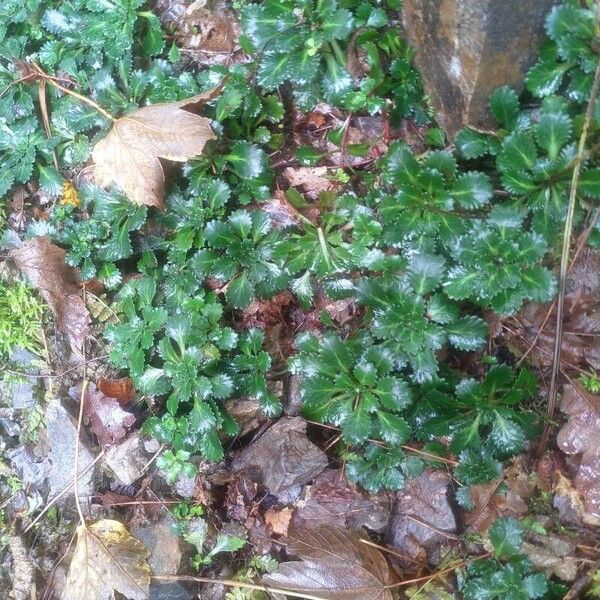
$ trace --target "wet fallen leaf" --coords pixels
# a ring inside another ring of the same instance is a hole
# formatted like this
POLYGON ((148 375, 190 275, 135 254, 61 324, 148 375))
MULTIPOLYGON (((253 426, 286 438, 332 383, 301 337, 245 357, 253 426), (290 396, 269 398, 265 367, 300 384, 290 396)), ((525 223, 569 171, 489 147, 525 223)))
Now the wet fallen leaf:
POLYGON ((159 104, 143 107, 117 120, 106 137, 97 143, 93 150, 92 157, 95 164, 95 179, 100 186, 106 186, 113 182, 121 188, 130 201, 136 204, 154 206, 164 209, 164 172, 159 158, 183 162, 201 154, 207 141, 215 138, 209 119, 197 115, 185 109, 201 105, 215 95, 215 90, 178 102, 159 104))
POLYGON ((77 543, 68 573, 63 600, 112 600, 115 590, 130 600, 144 600, 148 599, 151 572, 146 560, 150 553, 143 544, 131 536, 125 527, 120 522, 112 520, 101 520, 89 526, 80 525, 77 530, 77 543))
MULTIPOLYGON (((98 439, 99 444, 104 447, 116 445, 124 439, 127 433, 127 429, 133 425, 136 419, 134 415, 124 410, 116 399, 107 396, 100 391, 94 384, 90 383, 87 388, 84 400, 83 412, 85 421, 90 424, 92 430, 98 439)), ((81 395, 81 384, 71 389, 69 394, 79 402, 81 395)))
POLYGON ((557 471, 556 476, 557 481, 554 490, 553 505, 558 511, 560 521, 578 526, 589 525, 596 527, 600 526, 600 517, 592 514, 586 510, 583 496, 579 490, 574 486, 570 479, 557 471))
POLYGON ((465 524, 471 530, 483 533, 487 531, 494 521, 500 517, 506 516, 516 518, 523 517, 528 511, 527 500, 535 494, 535 487, 524 467, 521 457, 517 457, 510 466, 505 469, 503 478, 494 480, 487 483, 473 485, 470 489, 470 493, 474 508, 464 515, 465 524))
POLYGON ((12 251, 10 255, 19 269, 24 274, 34 287, 38 289, 44 299, 50 306, 55 316, 57 328, 66 336, 73 350, 79 354, 90 331, 90 316, 83 300, 80 295, 79 276, 76 270, 65 263, 66 252, 61 248, 51 243, 47 237, 35 237, 23 242, 19 248, 12 251))
POLYGON ((349 484, 347 480, 339 470, 327 469, 317 477, 312 485, 306 486, 300 499, 295 503, 296 509, 291 522, 295 528, 303 527, 314 528, 324 525, 342 527, 348 526, 355 528, 366 527, 374 531, 382 531, 386 526, 389 514, 389 507, 385 497, 379 498, 374 495, 369 496, 349 484))
POLYGON ((600 443, 600 396, 590 393, 580 383, 575 382, 564 387, 561 406, 561 411, 569 416, 568 422, 562 427, 557 436, 557 445, 565 453, 571 455, 581 455, 580 463, 573 484, 582 496, 585 510, 593 516, 600 517, 600 443))
POLYGON ((306 423, 301 417, 282 418, 269 429, 257 440, 244 449, 240 455, 233 461, 232 467, 235 472, 242 472, 252 480, 263 485, 272 494, 284 493, 294 487, 306 484, 319 474, 327 465, 327 459, 324 453, 316 446, 309 441, 306 435, 306 423))
POLYGON ((386 559, 379 550, 361 542, 358 534, 343 529, 332 527, 322 527, 318 529, 297 529, 287 539, 286 553, 300 560, 281 563, 276 570, 263 578, 263 584, 282 587, 295 591, 315 594, 325 599, 334 600, 392 600, 392 592, 384 587, 392 583, 392 575, 386 559))
POLYGON ((455 517, 448 498, 448 486, 451 480, 445 472, 426 469, 421 475, 408 481, 405 487, 397 493, 396 500, 386 535, 388 542, 403 555, 407 556, 407 560, 401 558, 400 563, 403 568, 414 567, 415 562, 434 562, 434 553, 445 543, 452 539, 457 526, 455 517))
POLYGON ((127 377, 115 379, 100 378, 98 381, 98 390, 104 395, 117 400, 122 405, 127 405, 135 398, 135 390, 131 378, 127 377))

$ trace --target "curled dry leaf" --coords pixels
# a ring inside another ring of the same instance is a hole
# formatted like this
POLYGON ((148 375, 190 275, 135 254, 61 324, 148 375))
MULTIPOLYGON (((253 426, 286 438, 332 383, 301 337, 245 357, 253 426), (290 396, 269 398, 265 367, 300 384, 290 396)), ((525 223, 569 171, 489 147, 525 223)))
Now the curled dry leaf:
POLYGON ((131 600, 146 600, 149 596, 149 589, 151 572, 146 560, 150 553, 142 543, 131 536, 125 527, 120 522, 112 520, 101 520, 89 526, 80 525, 77 530, 77 543, 69 570, 62 600, 110 600, 114 598, 114 590, 131 600))
POLYGON ((98 388, 101 393, 108 397, 116 399, 121 405, 127 405, 135 398, 135 390, 131 378, 126 377, 116 379, 100 378, 98 381, 98 388))
POLYGON ((77 270, 65 264, 65 250, 53 244, 46 237, 35 237, 23 242, 20 247, 12 251, 10 256, 20 270, 40 293, 51 308, 55 316, 57 328, 66 336, 73 350, 80 353, 90 330, 90 315, 80 294, 79 277, 77 270))
POLYGON ((332 600, 393 600, 392 592, 385 587, 392 583, 392 576, 389 565, 381 552, 377 549, 361 542, 358 534, 344 529, 333 527, 322 527, 318 529, 297 529, 287 539, 287 553, 299 559, 289 562, 281 563, 276 570, 262 578, 265 585, 277 586, 298 592, 315 594, 322 598, 332 600))
MULTIPOLYGON (((84 400, 83 412, 85 420, 89 423, 101 446, 106 447, 116 445, 125 438, 128 428, 134 424, 136 419, 134 415, 124 410, 116 399, 105 395, 94 385, 90 383, 87 388, 84 400)), ((81 397, 81 384, 70 390, 72 397, 78 401, 81 397)))
POLYGON ((575 489, 582 495, 585 510, 595 517, 600 517, 600 446, 597 442, 600 438, 600 396, 589 392, 579 384, 575 382, 564 387, 562 399, 561 410, 569 416, 569 420, 560 430, 557 437, 557 445, 565 453, 571 455, 581 455, 579 467, 574 480, 575 489))
POLYGON ((164 209, 164 172, 159 158, 180 162, 184 162, 201 154, 207 141, 215 138, 209 120, 184 109, 197 107, 214 97, 217 89, 179 102, 157 104, 141 108, 117 120, 106 137, 97 143, 91 155, 95 164, 95 179, 100 186, 106 186, 113 182, 121 188, 129 200, 136 204, 152 206, 164 209))

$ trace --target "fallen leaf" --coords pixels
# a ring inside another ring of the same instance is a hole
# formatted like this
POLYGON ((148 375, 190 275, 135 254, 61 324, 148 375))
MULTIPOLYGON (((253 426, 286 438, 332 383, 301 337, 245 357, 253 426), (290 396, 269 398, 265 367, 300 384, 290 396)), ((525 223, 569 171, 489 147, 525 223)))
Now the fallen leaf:
POLYGON ((135 391, 132 380, 128 377, 115 379, 101 378, 98 381, 98 388, 101 393, 108 397, 116 399, 121 405, 127 405, 135 398, 135 391))
POLYGON ((473 485, 470 489, 470 495, 474 508, 464 515, 465 524, 470 530, 485 533, 496 519, 506 516, 516 518, 523 517, 528 511, 528 505, 526 500, 532 497, 535 493, 535 487, 524 467, 521 457, 517 457, 510 466, 505 469, 503 478, 494 480, 487 483, 473 485))
POLYGON ((283 587, 297 592, 312 593, 329 600, 393 600, 392 592, 385 587, 392 583, 392 575, 386 559, 379 550, 361 542, 359 535, 344 529, 332 527, 322 527, 318 529, 297 529, 287 539, 286 553, 299 559, 295 561, 280 563, 277 570, 263 577, 263 584, 283 587))
POLYGON ((113 182, 121 188, 130 201, 136 204, 154 206, 164 210, 164 172, 159 157, 173 161, 184 162, 202 153, 206 142, 216 137, 211 128, 209 119, 183 109, 200 105, 215 96, 215 90, 179 102, 157 104, 141 108, 117 120, 106 137, 98 142, 93 150, 92 157, 95 164, 95 179, 100 186, 106 186, 113 182))
POLYGON ((565 581, 573 581, 577 575, 579 564, 579 559, 575 556, 577 547, 577 543, 554 534, 546 534, 544 535, 529 533, 528 538, 522 545, 522 553, 526 555, 537 570, 544 570, 549 577, 556 576, 565 581))
POLYGON ((386 537, 388 542, 408 559, 400 559, 400 563, 403 568, 414 567, 415 562, 434 562, 434 554, 444 543, 453 538, 457 527, 456 520, 448 498, 448 486, 451 480, 448 473, 427 469, 417 477, 409 480, 404 488, 397 493, 386 537))
POLYGON ((309 199, 317 199, 321 193, 333 190, 335 186, 334 182, 327 178, 328 171, 328 167, 300 167, 296 168, 288 167, 283 172, 283 176, 291 187, 300 187, 309 199))
POLYGON ((557 446, 565 453, 571 455, 581 455, 579 466, 573 482, 575 487, 582 496, 585 510, 595 517, 600 517, 600 443, 600 396, 589 392, 577 382, 565 386, 562 397, 561 411, 569 416, 568 422, 562 427, 557 436, 557 446))
MULTIPOLYGON (((105 395, 91 383, 87 387, 84 399, 83 414, 85 419, 98 439, 99 444, 104 447, 114 446, 123 440, 127 434, 127 429, 135 423, 136 417, 122 408, 117 400, 105 395)), ((69 390, 71 396, 79 402, 81 396, 81 384, 69 390)))
POLYGON ((115 590, 130 600, 146 600, 149 596, 149 589, 151 572, 146 560, 150 553, 142 543, 131 536, 122 523, 112 520, 101 520, 89 526, 80 525, 77 530, 77 543, 67 577, 63 600, 113 600, 115 590))
POLYGON ((390 512, 387 500, 387 495, 379 498, 375 495, 367 495, 350 485, 340 470, 326 469, 317 477, 312 485, 306 486, 300 499, 295 503, 296 509, 292 519, 293 528, 307 527, 314 528, 325 525, 343 527, 348 526, 354 528, 366 527, 373 531, 381 531, 385 528, 390 512))
POLYGON ((35 288, 37 288, 54 313, 57 327, 67 338, 74 352, 80 353, 90 330, 90 316, 83 300, 80 296, 79 277, 77 270, 65 264, 66 252, 61 248, 53 244, 46 237, 35 237, 23 242, 20 247, 10 253, 11 258, 35 288))
POLYGON ((292 488, 306 484, 316 477, 327 465, 327 459, 324 453, 316 446, 309 441, 306 435, 306 422, 299 417, 281 419, 270 428, 257 440, 244 449, 239 456, 234 459, 232 467, 235 472, 242 472, 253 481, 262 484, 271 494, 279 494, 287 492, 292 488))
POLYGON ((227 516, 231 519, 240 522, 246 521, 251 513, 253 508, 257 503, 254 502, 257 492, 257 485, 247 477, 240 476, 230 483, 227 488, 227 493, 225 497, 225 506, 227 510, 227 516))
POLYGON ((288 535, 288 531, 294 510, 295 509, 287 507, 282 509, 269 508, 265 514, 265 523, 271 533, 284 536, 288 535))

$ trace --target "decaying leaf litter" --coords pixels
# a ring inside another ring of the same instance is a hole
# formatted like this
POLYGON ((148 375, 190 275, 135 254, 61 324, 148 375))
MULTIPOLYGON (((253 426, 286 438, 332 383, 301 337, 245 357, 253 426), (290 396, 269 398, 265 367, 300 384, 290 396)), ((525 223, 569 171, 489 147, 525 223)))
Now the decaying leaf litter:
MULTIPOLYGON (((357 115, 326 88, 347 84, 323 78, 324 98, 307 109, 286 83, 298 50, 269 47, 256 25, 263 9, 250 5, 239 24, 230 6, 156 2, 156 11, 135 16, 147 24, 143 51, 183 61, 184 73, 217 65, 209 86, 144 106, 104 110, 108 97, 80 95, 74 79, 19 65, 25 83, 57 89, 66 101, 81 102, 110 124, 77 167, 51 171, 41 165, 39 181, 23 181, 9 216, 7 279, 22 274, 48 305, 54 318, 45 322, 41 357, 17 349, 3 363, 3 480, 3 581, 14 598, 144 598, 267 598, 283 594, 299 598, 491 597, 538 598, 588 586, 598 570, 597 528, 600 524, 599 386, 596 374, 597 254, 592 210, 581 216, 592 246, 576 252, 567 280, 560 371, 564 386, 551 449, 538 459, 528 417, 543 410, 556 331, 549 258, 541 268, 540 223, 526 241, 512 239, 526 258, 521 289, 508 266, 502 295, 480 283, 483 310, 463 317, 454 301, 469 297, 468 255, 490 258, 461 240, 462 261, 444 284, 448 297, 435 291, 447 260, 425 254, 400 265, 397 214, 426 192, 432 201, 410 218, 437 231, 462 227, 451 211, 480 210, 493 192, 481 171, 459 174, 452 156, 428 146, 435 137, 413 113, 392 126, 385 111, 357 115), (91 170, 98 187, 82 209, 80 224, 92 223, 103 202, 112 203, 116 227, 101 239, 80 227, 76 232, 99 240, 100 258, 52 230, 52 206, 79 208, 91 170), (252 115, 254 98, 245 105, 235 73, 217 78, 218 65, 247 65, 252 59, 240 29, 264 55, 241 83, 276 90, 265 103, 252 143, 235 141, 241 126, 220 123, 230 110, 252 115), (406 311, 407 288, 390 289, 382 279, 359 283, 356 297, 340 294, 363 269, 390 274, 394 268, 407 269, 409 285, 425 297, 426 309, 408 313, 425 327, 391 347, 384 330, 404 332, 385 305, 406 311), (172 196, 178 171, 171 162, 188 163, 182 169, 202 184, 194 192, 214 211, 189 222, 181 221, 181 211, 194 212, 188 198, 172 196), (413 399, 435 360, 445 361, 463 377, 453 392, 451 379, 413 399), (400 176, 400 206, 378 197, 356 209, 357 198, 382 177, 388 184, 400 176), (212 297, 203 297, 189 280, 181 258, 205 235, 209 242, 192 259, 212 297), (192 457, 162 431, 170 427, 181 438, 200 432, 201 455, 192 457), (224 163, 243 202, 224 219, 232 182, 219 179, 224 163), (270 156, 275 184, 262 174, 266 136, 280 141, 270 156), (508 366, 524 358, 543 381, 538 395, 528 370, 513 376, 508 366), (408 384, 390 362, 389 347, 397 348, 413 377, 408 384), (178 407, 193 398, 189 430, 177 430, 178 407), (357 337, 362 321, 373 317, 375 338, 357 337), (191 360, 208 365, 201 375, 185 376, 191 360), (165 284, 148 276, 165 259, 165 284), (223 312, 217 297, 227 298, 226 329, 216 325, 223 312), (170 50, 162 39, 160 18, 174 40, 170 50), (391 221, 393 244, 377 244, 391 221), (284 132, 261 123, 275 123, 280 103, 284 132), (216 406, 222 398, 239 429, 216 406), (224 141, 232 144, 221 156, 210 153, 224 141), (491 330, 481 351, 483 317, 491 330), (116 189, 124 195, 117 201, 99 188, 116 189), (408 434, 421 423, 428 430, 424 436, 408 434), (453 411, 471 415, 471 423, 454 418, 453 411), (204 155, 212 161, 202 180, 204 155), (273 60, 285 70, 280 83, 273 60), (227 364, 243 375, 236 383, 227 364), (295 277, 282 291, 286 271, 295 277), (375 217, 381 201, 384 226, 375 217), (285 239, 290 226, 302 229, 285 239), (167 333, 154 348, 154 336, 167 333)), ((518 132, 507 136, 498 162, 503 186, 513 194, 538 153, 549 153, 542 171, 570 156, 567 141, 577 139, 557 97, 544 100, 533 140, 518 132)), ((499 153, 488 134, 467 130, 456 142, 466 158, 499 153)), ((519 109, 516 96, 502 90, 491 103, 503 137, 519 109)), ((357 79, 365 74, 368 52, 349 41, 343 67, 357 79)), ((349 35, 342 23, 349 11, 338 9, 329 42, 333 53, 349 35)), ((586 203, 597 197, 595 170, 587 165, 580 182, 586 203)), ((565 175, 564 164, 548 178, 550 195, 565 175)), ((330 14, 316 14, 312 26, 328 31, 330 14)), ((495 223, 519 222, 519 214, 495 214, 495 223)), ((370 27, 380 27, 381 15, 371 11, 370 27)), ((480 238, 493 247, 495 230, 480 238)), ((541 66, 527 83, 533 92, 541 66)), ((40 95, 40 113, 47 114, 46 100, 40 95)), ((311 52, 304 57, 317 73, 311 52)))

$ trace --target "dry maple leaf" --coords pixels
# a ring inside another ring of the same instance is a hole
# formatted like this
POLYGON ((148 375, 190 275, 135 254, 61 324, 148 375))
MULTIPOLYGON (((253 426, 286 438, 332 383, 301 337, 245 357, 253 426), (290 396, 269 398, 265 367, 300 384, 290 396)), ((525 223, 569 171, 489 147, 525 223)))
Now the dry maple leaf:
POLYGON ((12 251, 10 255, 17 266, 33 286, 37 288, 54 313, 58 329, 66 335, 74 351, 80 352, 89 333, 91 320, 88 310, 79 294, 80 290, 78 272, 65 263, 65 250, 53 244, 46 237, 35 237, 23 242, 19 248, 12 251))
POLYGON ((150 553, 142 543, 131 536, 123 524, 113 520, 101 520, 89 526, 80 525, 77 530, 77 543, 68 574, 62 600, 113 600, 115 590, 130 600, 144 600, 148 599, 151 572, 146 560, 150 553))
POLYGON ((383 554, 378 550, 361 542, 359 536, 351 531, 334 527, 322 527, 318 529, 297 529, 287 539, 287 552, 301 560, 281 563, 276 570, 262 578, 265 585, 277 586, 299 592, 316 594, 320 597, 330 600, 392 600, 391 591, 385 587, 390 585, 392 578, 390 568, 383 554))
POLYGON ((208 119, 187 111, 186 107, 198 106, 215 96, 217 91, 213 90, 179 102, 157 104, 141 108, 115 121, 113 127, 106 137, 98 142, 93 150, 92 157, 95 164, 95 179, 102 188, 113 182, 119 186, 131 202, 140 205, 155 206, 164 210, 164 172, 159 158, 183 162, 201 154, 207 141, 215 138, 208 119))

